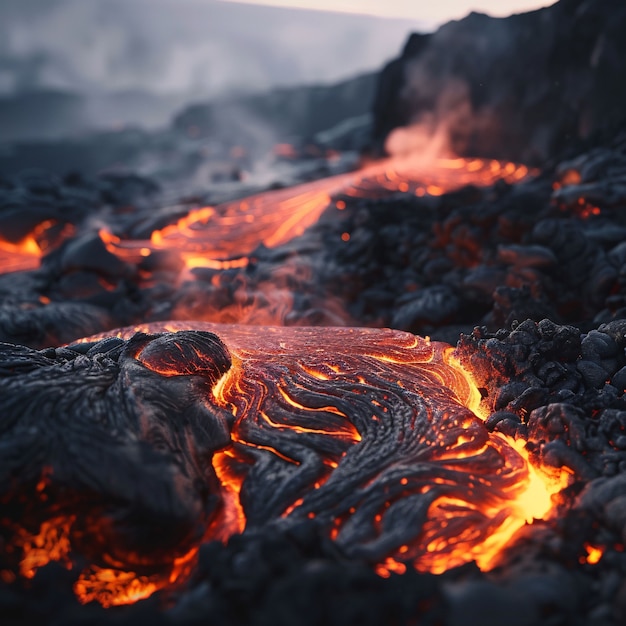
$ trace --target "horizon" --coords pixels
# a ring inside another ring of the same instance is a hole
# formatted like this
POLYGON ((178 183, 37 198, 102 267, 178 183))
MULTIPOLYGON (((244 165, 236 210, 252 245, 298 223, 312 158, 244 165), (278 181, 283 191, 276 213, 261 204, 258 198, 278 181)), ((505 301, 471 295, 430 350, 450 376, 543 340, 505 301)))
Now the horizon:
MULTIPOLYGON (((84 118, 103 127, 138 122, 143 128, 165 124, 175 112, 190 102, 214 100, 226 96, 262 93, 271 89, 334 84, 377 71, 400 54, 411 32, 432 32, 438 25, 429 7, 416 7, 424 19, 396 17, 400 7, 416 9, 405 0, 386 0, 386 17, 374 16, 377 0, 317 0, 77 0, 5 0, 0 3, 0 99, 45 90, 79 94, 84 118), (116 94, 139 94, 136 98, 116 99, 116 94)), ((438 10, 447 12, 441 21, 448 21, 453 4, 463 14, 473 8, 486 9, 485 0, 474 6, 467 0, 442 0, 438 10)), ((538 0, 506 0, 508 7, 518 7, 538 0)))
POLYGON ((416 3, 412 0, 386 0, 385 4, 377 0, 216 0, 221 3, 259 6, 300 10, 309 10, 332 13, 357 15, 384 19, 407 20, 423 23, 427 28, 434 30, 447 21, 461 19, 472 12, 485 13, 494 17, 504 17, 512 14, 528 12, 553 5, 558 0, 441 0, 435 4, 416 3))

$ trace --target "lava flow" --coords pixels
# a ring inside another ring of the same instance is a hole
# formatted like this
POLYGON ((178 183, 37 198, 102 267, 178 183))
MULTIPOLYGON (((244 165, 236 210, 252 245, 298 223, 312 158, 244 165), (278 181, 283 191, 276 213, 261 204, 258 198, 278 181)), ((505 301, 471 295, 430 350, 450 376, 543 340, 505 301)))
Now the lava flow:
POLYGON ((0 239, 0 271, 4 273, 34 269, 39 266, 42 253, 37 241, 32 236, 28 236, 17 243, 13 243, 0 239))
MULTIPOLYGON (((101 237, 108 250, 124 261, 136 263, 158 250, 165 250, 180 255, 187 268, 205 267, 213 269, 228 269, 248 266, 250 256, 261 244, 269 248, 277 247, 304 233, 330 205, 333 198, 342 195, 353 197, 379 197, 397 192, 436 196, 467 185, 488 186, 501 179, 511 183, 524 179, 530 171, 525 166, 491 160, 471 159, 438 159, 426 164, 411 157, 397 157, 369 165, 358 171, 315 181, 290 188, 264 192, 244 199, 209 207, 195 209, 172 225, 153 231, 149 240, 122 239, 105 229, 101 230, 101 237)), ((346 203, 338 200, 338 209, 346 203)))
MULTIPOLYGON (((479 392, 448 346, 398 331, 345 328, 280 328, 188 322, 151 323, 88 339, 67 348, 39 353, 5 344, 0 388, 12 437, 26 448, 42 422, 50 433, 45 446, 12 472, 19 478, 0 494, 10 513, 0 523, 14 571, 29 579, 51 560, 83 568, 74 588, 81 602, 96 600, 105 606, 129 603, 183 583, 192 572, 202 542, 225 541, 247 528, 294 525, 312 519, 347 557, 367 560, 382 577, 411 567, 435 573, 472 561, 487 570, 523 524, 550 514, 552 495, 561 488, 533 468, 521 443, 487 431, 481 416, 479 392), (32 357, 32 369, 14 366, 32 357)), ((196 267, 216 271, 246 268, 258 247, 276 248, 303 234, 332 203, 341 212, 350 198, 383 196, 395 193, 436 196, 468 184, 489 185, 500 179, 513 183, 528 176, 526 167, 474 159, 440 159, 428 165, 397 157, 345 174, 212 207, 199 208, 144 239, 132 239, 101 225, 98 241, 126 267, 138 267, 137 281, 152 282, 151 257, 165 254, 166 264, 182 268, 181 279, 188 280, 196 267)), ((269 306, 257 307, 265 317, 244 320, 267 324, 285 316, 277 310, 290 307, 290 283, 304 271, 295 257, 274 269, 267 281, 269 306)), ((38 232, 14 244, 0 242, 6 257, 5 272, 36 267, 43 250, 55 247, 38 232)), ((202 319, 242 322, 240 302, 202 312, 202 319)), ((220 290, 222 274, 214 274, 210 284, 220 290)), ((346 324, 345 314, 337 307, 336 319, 346 324)))
MULTIPOLYGON (((113 337, 91 337, 56 354, 37 352, 35 369, 0 380, 3 394, 13 398, 13 434, 26 440, 41 412, 56 406, 62 417, 47 420, 51 443, 20 476, 40 476, 32 500, 24 502, 24 485, 16 484, 3 497, 21 516, 9 524, 15 530, 12 545, 22 575, 29 576, 52 559, 72 564, 72 554, 81 554, 89 564, 74 587, 81 601, 97 600, 106 606, 131 602, 184 581, 191 571, 200 543, 210 540, 224 541, 247 528, 293 525, 312 519, 347 557, 368 560, 383 577, 411 566, 435 574, 473 560, 483 569, 490 569, 518 529, 528 522, 550 515, 552 497, 560 488, 531 465, 521 443, 487 431, 481 416, 479 391, 455 359, 452 347, 399 331, 349 328, 287 328, 169 322, 122 329, 113 337), (82 459, 99 459, 84 476, 67 463, 68 457, 83 468, 82 459), (38 519, 39 531, 26 532, 24 518, 32 529, 38 519)), ((7 343, 2 359, 14 363, 18 357, 7 343)))
POLYGON ((6 238, 0 237, 0 274, 35 269, 40 265, 41 258, 48 250, 53 248, 72 234, 73 230, 69 224, 59 224, 52 220, 44 220, 37 224, 29 234, 23 234, 23 228, 16 227, 17 236, 6 238))

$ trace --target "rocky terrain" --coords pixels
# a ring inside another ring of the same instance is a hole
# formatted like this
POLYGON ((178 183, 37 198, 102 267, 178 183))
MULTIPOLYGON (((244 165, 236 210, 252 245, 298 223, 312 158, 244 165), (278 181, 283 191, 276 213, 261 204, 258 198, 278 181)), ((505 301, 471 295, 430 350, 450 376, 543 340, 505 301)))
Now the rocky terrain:
MULTIPOLYGON (((564 0, 549 8, 499 21, 474 14, 429 36, 413 36, 401 57, 382 72, 373 113, 375 141, 380 149, 391 131, 406 124, 447 125, 452 146, 467 157, 462 168, 507 169, 494 158, 518 159, 536 167, 516 182, 461 186, 449 192, 387 177, 388 186, 333 184, 319 219, 304 231, 274 245, 255 244, 201 263, 190 253, 218 218, 229 218, 232 202, 205 207, 213 189, 199 196, 163 194, 163 179, 125 171, 104 175, 9 171, 0 178, 0 303, 0 386, 15 390, 20 378, 48 393, 44 368, 53 365, 61 380, 71 380, 72 367, 83 376, 92 366, 117 376, 127 339, 94 340, 83 347, 63 347, 84 336, 171 319, 256 324, 261 338, 264 324, 325 327, 331 337, 335 326, 391 327, 450 343, 480 392, 485 437, 505 436, 520 443, 534 466, 568 479, 555 500, 553 514, 523 528, 486 573, 471 562, 438 574, 415 571, 377 573, 366 556, 355 556, 329 537, 315 516, 287 524, 253 526, 223 542, 206 540, 199 548, 197 564, 186 582, 133 604, 105 609, 96 602, 80 605, 72 589, 84 567, 84 555, 72 554, 68 566, 50 562, 31 579, 16 577, 11 556, 0 562, 0 610, 7 624, 347 624, 616 625, 626 620, 626 403, 626 127, 621 117, 625 96, 615 78, 626 57, 620 35, 626 15, 621 3, 564 0), (169 237, 180 237, 181 248, 160 245, 169 237)), ((14 494, 13 468, 21 462, 12 438, 38 435, 15 425, 34 417, 16 409, 7 393, 1 421, 0 494, 14 494)), ((300 187, 295 192, 305 205, 320 197, 300 187)), ((11 527, 3 521, 0 545, 10 547, 11 527)), ((194 356, 188 353, 183 378, 192 380, 194 356)), ((193 120, 182 117, 179 128, 186 133, 193 120)), ((258 456, 268 468, 268 450, 258 456)), ((142 358, 155 368, 152 352, 142 358)), ((185 402, 196 398, 184 388, 185 402)), ((94 384, 86 374, 80 384, 94 384)))

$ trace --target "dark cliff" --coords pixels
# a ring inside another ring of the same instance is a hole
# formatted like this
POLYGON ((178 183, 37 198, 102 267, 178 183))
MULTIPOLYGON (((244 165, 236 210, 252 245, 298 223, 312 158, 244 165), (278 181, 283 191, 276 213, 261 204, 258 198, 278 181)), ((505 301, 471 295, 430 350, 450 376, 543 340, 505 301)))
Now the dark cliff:
POLYGON ((573 140, 586 138, 595 132, 619 121, 626 112, 626 4, 617 0, 562 0, 550 7, 501 19, 473 13, 461 20, 447 23, 432 35, 413 35, 399 58, 388 64, 380 75, 374 106, 374 143, 379 152, 383 150, 386 137, 395 128, 412 124, 426 125, 430 132, 444 125, 449 136, 451 148, 459 154, 512 159, 540 164, 573 140))

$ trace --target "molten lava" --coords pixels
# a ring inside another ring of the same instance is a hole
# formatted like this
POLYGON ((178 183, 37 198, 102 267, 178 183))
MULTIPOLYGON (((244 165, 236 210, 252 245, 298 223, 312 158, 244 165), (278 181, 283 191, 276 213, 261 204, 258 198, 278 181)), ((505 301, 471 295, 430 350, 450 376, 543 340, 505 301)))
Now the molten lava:
MULTIPOLYGON (((439 159, 427 164, 405 157, 374 163, 357 172, 344 174, 307 183, 294 187, 261 193, 247 198, 215 206, 196 209, 173 224, 152 232, 150 240, 122 240, 106 230, 101 230, 101 237, 110 252, 127 262, 137 263, 155 251, 162 250, 179 253, 187 268, 205 267, 213 269, 227 269, 245 267, 250 261, 250 256, 261 244, 269 248, 277 247, 304 233, 331 204, 331 199, 341 194, 352 197, 379 197, 398 192, 437 196, 466 185, 487 186, 501 179, 511 183, 524 179, 530 173, 525 166, 491 160, 469 159, 439 159)), ((345 201, 339 200, 336 206, 339 211, 345 209, 345 201)))
MULTIPOLYGON (((127 340, 137 332, 176 334, 138 336, 142 349, 135 353, 133 371, 146 371, 162 382, 154 393, 168 395, 169 386, 216 371, 211 361, 216 357, 185 346, 185 329, 219 337, 229 352, 230 364, 218 380, 212 373, 205 401, 210 410, 230 414, 230 443, 213 454, 208 468, 215 478, 211 485, 221 504, 206 525, 201 540, 225 540, 249 527, 292 524, 312 518, 348 557, 367 559, 381 576, 404 572, 409 565, 435 574, 473 560, 485 571, 496 565, 499 555, 522 525, 550 515, 553 494, 561 488, 532 466, 522 443, 487 431, 480 412, 481 396, 472 379, 458 364, 451 347, 399 331, 345 328, 287 328, 168 322, 119 330, 115 335, 127 340)), ((107 567, 95 563, 83 571, 74 589, 81 601, 97 600, 106 606, 131 602, 183 581, 192 569, 199 544, 181 553, 172 552, 168 567, 144 565, 137 571, 138 556, 130 555, 126 564, 117 548, 107 567)), ((44 519, 38 534, 18 533, 17 547, 22 550, 21 573, 28 577, 51 559, 68 563, 77 536, 83 544, 89 539, 73 530, 81 513, 78 501, 74 517, 44 519)), ((55 482, 53 467, 45 484, 55 482)))
POLYGON ((587 543, 583 545, 587 553, 587 555, 580 558, 580 563, 587 563, 591 565, 597 564, 601 559, 604 553, 604 546, 595 546, 591 544, 587 543))
MULTIPOLYGON (((475 560, 483 570, 493 567, 503 549, 523 525, 550 514, 552 497, 563 485, 551 482, 532 466, 522 442, 487 432, 481 413, 481 397, 469 374, 456 362, 452 347, 398 331, 345 328, 299 328, 259 327, 196 322, 168 322, 124 329, 115 334, 127 343, 96 357, 83 352, 75 371, 71 349, 60 354, 62 368, 56 370, 56 353, 37 357, 45 384, 39 385, 34 372, 28 381, 38 393, 55 393, 50 371, 61 380, 85 370, 85 385, 107 374, 97 392, 85 391, 91 403, 79 414, 105 430, 108 445, 141 477, 150 496, 137 498, 146 511, 161 511, 160 493, 166 493, 171 532, 180 532, 181 542, 165 536, 151 556, 149 546, 130 547, 128 537, 139 537, 148 514, 111 513, 129 494, 124 480, 82 478, 54 459, 41 469, 27 524, 11 521, 12 553, 19 553, 19 574, 28 579, 51 560, 73 568, 80 553, 87 563, 74 587, 81 602, 96 600, 105 606, 129 603, 184 582, 193 569, 201 542, 215 540, 224 542, 245 529, 313 520, 349 557, 367 560, 381 576, 405 572, 408 566, 435 573, 475 560), (168 469, 156 477, 140 462, 147 449, 168 469), (133 444, 138 450, 126 453, 124 446, 133 444)), ((436 196, 468 184, 489 185, 498 180, 517 182, 529 174, 525 166, 474 159, 441 159, 427 164, 396 158, 366 166, 363 170, 214 206, 195 209, 175 223, 152 232, 149 239, 131 240, 104 227, 98 233, 106 249, 126 264, 139 267, 157 253, 178 259, 180 285, 195 267, 221 271, 247 267, 259 246, 278 247, 303 234, 330 205, 344 212, 351 197, 380 197, 395 193, 436 196)), ((251 293, 247 285, 222 285, 223 273, 211 276, 211 286, 235 292, 234 302, 200 316, 210 321, 268 324, 283 320, 292 306, 291 284, 309 273, 294 254, 251 293)), ((43 253, 63 239, 45 240, 41 226, 19 243, 0 242, 0 263, 4 272, 36 268, 43 253)), ((336 307, 334 322, 349 323, 346 313, 336 307)), ((141 270, 137 277, 150 283, 151 272, 141 270)), ((50 396, 51 406, 66 399, 50 396)))
MULTIPOLYGON (((341 194, 354 197, 378 197, 398 192, 437 196, 465 185, 488 186, 501 179, 511 183, 524 179, 530 171, 525 166, 491 160, 471 159, 437 159, 424 162, 411 157, 397 157, 371 164, 358 171, 318 180, 289 188, 261 193, 244 199, 209 207, 195 209, 175 223, 153 232, 148 240, 128 240, 115 235, 106 228, 100 229, 100 235, 108 250, 126 262, 138 263, 158 250, 166 250, 179 255, 188 269, 203 267, 220 270, 246 267, 254 250, 262 244, 270 248, 277 247, 300 235, 318 220, 324 210, 331 205, 331 198, 341 194)), ((17 242, 0 236, 0 273, 37 269, 43 255, 72 235, 73 227, 48 220, 36 226, 33 231, 17 242)), ((338 210, 346 207, 341 199, 337 204, 338 210)))
MULTIPOLYGON (((273 248, 284 245, 303 234, 331 206, 343 212, 348 198, 383 197, 395 193, 437 196, 466 185, 487 186, 500 179, 512 183, 523 179, 530 173, 525 166, 480 159, 441 159, 424 162, 411 157, 395 158, 371 164, 358 171, 315 181, 290 188, 268 191, 243 199, 214 206, 194 209, 174 223, 152 232, 149 239, 127 239, 101 227, 100 237, 107 250, 125 263, 141 268, 138 281, 149 288, 153 283, 151 256, 166 255, 177 277, 173 280, 179 286, 199 280, 193 269, 202 268, 226 274, 211 276, 212 296, 203 304, 190 295, 190 306, 183 300, 168 316, 173 319, 261 325, 285 325, 288 314, 293 310, 294 292, 310 294, 317 288, 310 284, 311 268, 302 261, 296 248, 288 250, 282 263, 267 276, 255 272, 255 252, 262 246, 273 248), (235 279, 226 271, 240 269, 235 279)), ((290 320, 289 325, 297 323, 351 326, 356 324, 346 311, 346 306, 325 293, 311 308, 324 316, 323 320, 290 320)), ((351 241, 350 232, 343 232, 341 242, 351 241)))
POLYGON ((4 273, 29 270, 38 268, 42 254, 41 250, 37 242, 33 236, 27 236, 21 241, 14 243, 9 242, 0 238, 0 272, 4 273))
POLYGON ((60 224, 53 220, 45 220, 36 225, 30 233, 18 240, 6 238, 0 232, 0 274, 12 272, 32 270, 39 267, 42 256, 72 235, 75 229, 69 224, 60 224))

